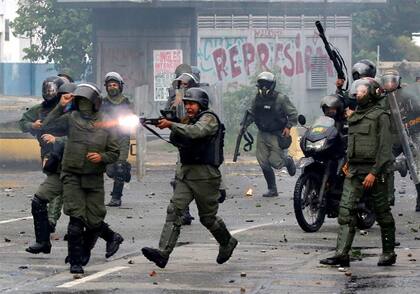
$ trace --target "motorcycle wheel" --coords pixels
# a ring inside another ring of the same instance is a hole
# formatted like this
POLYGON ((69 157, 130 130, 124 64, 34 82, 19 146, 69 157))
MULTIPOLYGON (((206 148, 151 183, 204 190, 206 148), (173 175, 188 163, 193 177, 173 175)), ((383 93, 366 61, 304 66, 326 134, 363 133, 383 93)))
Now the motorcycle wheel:
POLYGON ((371 212, 358 212, 357 217, 357 227, 362 230, 371 228, 374 224, 376 220, 376 216, 374 212, 370 211, 371 212))
POLYGON ((325 207, 321 207, 321 203, 319 203, 319 193, 321 185, 321 181, 316 173, 311 172, 300 175, 295 185, 293 203, 294 201, 294 209, 296 218, 299 225, 305 232, 315 232, 319 230, 324 221, 326 212, 325 207))

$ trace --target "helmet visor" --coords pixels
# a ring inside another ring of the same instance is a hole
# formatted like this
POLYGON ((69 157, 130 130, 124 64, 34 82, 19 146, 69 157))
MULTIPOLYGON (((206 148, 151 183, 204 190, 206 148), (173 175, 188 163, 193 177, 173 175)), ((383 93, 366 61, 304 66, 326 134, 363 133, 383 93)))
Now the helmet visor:
POLYGON ((350 91, 350 95, 355 99, 356 99, 358 103, 363 101, 363 102, 368 100, 369 96, 369 91, 371 84, 370 86, 369 80, 361 79, 359 79, 352 83, 350 91))
POLYGON ((388 92, 391 92, 396 90, 397 89, 398 89, 400 82, 400 76, 396 75, 385 75, 381 77, 381 80, 382 88, 388 92))
POLYGON ((45 100, 49 101, 56 97, 58 93, 58 89, 56 83, 52 82, 47 82, 43 84, 42 95, 45 100))
POLYGON ((257 84, 258 88, 263 89, 271 89, 273 82, 274 81, 270 81, 263 79, 261 79, 257 81, 257 84))

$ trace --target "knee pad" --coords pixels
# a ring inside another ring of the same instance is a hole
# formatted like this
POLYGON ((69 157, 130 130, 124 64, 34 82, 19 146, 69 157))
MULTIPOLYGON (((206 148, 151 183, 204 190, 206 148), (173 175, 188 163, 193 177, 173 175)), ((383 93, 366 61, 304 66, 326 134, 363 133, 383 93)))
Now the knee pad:
POLYGON ((200 223, 204 226, 209 230, 211 231, 215 230, 220 226, 218 222, 217 223, 217 218, 214 216, 203 216, 205 217, 200 217, 200 223))
POLYGON ((343 225, 350 225, 355 217, 352 215, 352 211, 349 209, 344 207, 340 207, 339 209, 338 224, 343 225))
POLYGON ((178 210, 172 202, 168 205, 167 210, 166 222, 176 222, 182 217, 183 213, 182 211, 178 210))
POLYGON ((47 213, 47 201, 40 198, 36 195, 32 198, 31 209, 31 211, 33 215, 39 215, 37 214, 47 213))
POLYGON ((69 236, 76 236, 81 235, 83 234, 84 224, 82 220, 78 218, 72 217, 70 217, 70 219, 68 227, 68 232, 69 236))

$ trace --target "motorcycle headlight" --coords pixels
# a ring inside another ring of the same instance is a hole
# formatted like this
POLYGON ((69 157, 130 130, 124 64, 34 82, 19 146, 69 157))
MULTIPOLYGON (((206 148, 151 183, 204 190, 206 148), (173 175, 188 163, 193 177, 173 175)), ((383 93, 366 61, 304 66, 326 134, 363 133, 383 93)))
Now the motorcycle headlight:
POLYGON ((306 140, 306 148, 318 151, 322 149, 326 140, 326 138, 323 139, 315 142, 312 142, 308 140, 306 140))

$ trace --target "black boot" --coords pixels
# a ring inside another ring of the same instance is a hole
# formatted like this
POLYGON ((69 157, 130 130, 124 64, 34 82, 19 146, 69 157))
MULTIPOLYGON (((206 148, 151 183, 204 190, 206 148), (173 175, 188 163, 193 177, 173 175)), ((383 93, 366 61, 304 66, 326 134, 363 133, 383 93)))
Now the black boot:
POLYGON ((218 228, 210 231, 211 233, 219 244, 219 252, 216 260, 218 264, 222 264, 229 260, 232 255, 232 254, 238 243, 238 242, 235 238, 231 236, 230 232, 227 229, 224 223, 221 219, 218 219, 217 222, 218 224, 218 228))
POLYGON ((155 263, 158 267, 163 268, 166 266, 169 258, 162 255, 161 251, 160 250, 148 247, 143 247, 142 250, 143 255, 149 260, 155 263))
POLYGON ((189 205, 185 210, 182 217, 182 225, 191 225, 192 221, 192 220, 196 219, 190 214, 189 205))
POLYGON ((415 187, 416 187, 417 195, 416 206, 415 211, 418 212, 420 211, 420 184, 416 184, 415 187))
POLYGON ((82 265, 82 256, 84 251, 83 246, 83 233, 84 225, 82 221, 78 218, 70 217, 70 221, 68 227, 68 260, 70 264, 70 273, 75 274, 83 274, 84 272, 82 265))
POLYGON ((381 255, 378 261, 377 265, 380 266, 391 266, 396 263, 396 261, 397 255, 393 252, 389 253, 385 253, 381 254, 381 255))
POLYGON ((124 186, 124 182, 119 180, 115 180, 113 185, 113 189, 111 193, 112 198, 111 199, 107 206, 116 207, 122 206, 121 205, 121 201, 123 188, 124 186))
POLYGON ((275 174, 272 168, 266 168, 262 169, 264 177, 267 183, 268 191, 261 196, 265 197, 274 197, 278 196, 276 184, 275 174))
POLYGON ((93 229, 86 229, 83 233, 83 253, 81 257, 81 262, 83 266, 87 265, 90 259, 91 255, 91 251, 94 247, 100 234, 102 230, 102 224, 100 227, 93 229))
POLYGON ((226 199, 227 193, 226 195, 226 190, 224 189, 219 189, 219 193, 220 195, 218 199, 218 203, 223 203, 226 199))
POLYGON ((381 227, 382 250, 382 253, 378 261, 377 265, 380 266, 390 266, 394 264, 395 264, 397 255, 396 255, 394 250, 396 241, 395 240, 395 226, 392 226, 388 227, 381 227))
POLYGON ((288 172, 290 176, 294 176, 296 173, 296 166, 292 157, 291 156, 287 156, 286 160, 286 164, 285 165, 288 172))
POLYGON ((51 222, 50 220, 49 222, 49 229, 50 233, 55 233, 56 229, 56 224, 51 222))
POLYGON ((340 256, 336 255, 335 256, 328 258, 327 258, 320 260, 320 264, 329 265, 333 266, 334 265, 338 265, 342 267, 349 267, 350 265, 350 260, 349 255, 340 256))
POLYGON ((100 237, 106 241, 106 252, 105 257, 108 258, 112 256, 118 251, 120 244, 124 241, 123 237, 119 234, 110 229, 108 224, 104 223, 103 223, 101 232, 100 233, 100 237))
POLYGON ((32 213, 34 222, 34 226, 36 241, 35 243, 26 248, 26 251, 33 254, 44 253, 48 254, 51 252, 50 233, 50 228, 48 218, 47 205, 47 201, 43 200, 39 198, 35 195, 32 201, 32 213))

